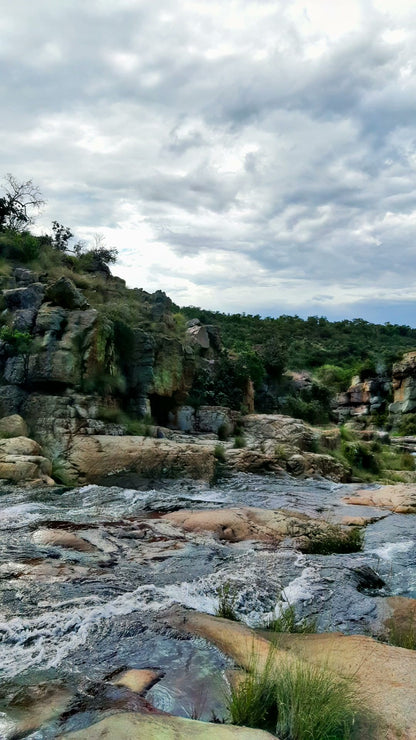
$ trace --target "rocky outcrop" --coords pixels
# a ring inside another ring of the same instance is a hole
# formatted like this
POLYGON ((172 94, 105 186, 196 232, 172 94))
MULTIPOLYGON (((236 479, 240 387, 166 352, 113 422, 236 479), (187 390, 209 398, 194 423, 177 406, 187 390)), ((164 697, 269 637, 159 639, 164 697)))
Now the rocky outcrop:
POLYGON ((382 377, 378 377, 360 381, 359 377, 355 377, 346 392, 340 393, 335 397, 333 412, 339 422, 344 422, 351 418, 354 419, 370 416, 385 409, 388 398, 391 391, 391 382, 386 378, 382 377))
POLYGON ((312 449, 316 440, 316 436, 312 428, 303 421, 283 415, 251 414, 243 418, 243 427, 248 446, 262 446, 265 452, 274 451, 277 445, 283 445, 287 444, 300 450, 304 451, 312 449))
POLYGON ((373 712, 380 724, 378 737, 393 740, 416 740, 416 734, 416 652, 381 644, 370 638, 356 635, 347 636, 340 633, 318 634, 280 634, 271 654, 269 641, 260 637, 244 625, 208 615, 175 608, 168 617, 169 624, 182 632, 199 636, 209 640, 247 670, 251 670, 253 663, 261 670, 270 662, 278 668, 282 661, 289 665, 297 659, 321 666, 345 677, 354 677, 362 697, 363 706, 373 712))
POLYGON ((93 725, 81 730, 60 736, 62 740, 108 740, 112 738, 119 740, 130 740, 142 738, 144 740, 232 740, 268 740, 274 737, 267 732, 255 729, 218 724, 213 724, 177 717, 167 716, 153 716, 134 713, 123 713, 108 717, 93 725))
POLYGON ((29 481, 50 484, 55 482, 51 479, 52 469, 52 464, 47 458, 43 456, 41 447, 38 443, 24 436, 21 436, 4 439, 0 439, 0 479, 17 483, 29 481))
POLYGON ((225 438, 232 434, 240 415, 237 411, 233 411, 227 407, 217 406, 200 406, 197 410, 191 406, 182 406, 177 411, 169 413, 169 422, 172 427, 181 431, 194 434, 203 433, 213 433, 218 434, 221 427, 225 438))
MULTIPOLYGON (((335 533, 334 526, 322 520, 313 519, 308 516, 283 510, 268 510, 251 507, 243 508, 205 510, 201 511, 183 510, 168 513, 162 517, 186 531, 210 531, 220 540, 225 540, 231 542, 238 542, 246 540, 252 540, 272 543, 277 545, 288 537, 295 538, 299 549, 309 551, 309 543, 322 538, 328 533, 335 533)), ((336 532, 340 542, 349 535, 348 530, 339 527, 336 532)))
POLYGON ((393 417, 393 421, 397 421, 401 414, 406 414, 412 412, 416 412, 416 350, 405 354, 400 362, 393 364, 393 394, 394 392, 393 402, 389 408, 390 413, 393 417))
POLYGON ((81 482, 100 482, 108 475, 128 471, 142 477, 188 477, 196 479, 211 480, 214 474, 216 461, 211 447, 189 444, 178 444, 166 439, 153 439, 142 437, 115 437, 98 435, 89 437, 81 436, 74 438, 68 451, 67 462, 67 472, 81 482))
POLYGON ((416 513, 416 484, 398 484, 396 485, 387 485, 377 489, 363 490, 357 490, 351 495, 344 498, 345 503, 365 506, 369 506, 379 508, 388 509, 396 513, 409 514, 416 513))

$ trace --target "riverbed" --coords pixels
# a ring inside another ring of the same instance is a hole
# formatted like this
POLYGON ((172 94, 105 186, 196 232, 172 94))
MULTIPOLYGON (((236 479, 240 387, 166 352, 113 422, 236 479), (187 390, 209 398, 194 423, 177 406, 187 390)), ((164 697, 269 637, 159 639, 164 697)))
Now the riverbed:
POLYGON ((289 476, 238 474, 220 480, 214 485, 185 481, 148 482, 139 490, 91 485, 73 489, 19 490, 6 488, 1 492, 0 533, 0 668, 4 690, 0 705, 0 738, 12 738, 22 714, 29 688, 42 684, 65 686, 72 697, 64 713, 25 736, 39 740, 49 740, 62 732, 88 725, 103 711, 111 711, 112 706, 128 706, 131 697, 112 687, 109 676, 124 668, 156 668, 165 674, 145 697, 157 708, 176 714, 207 719, 226 715, 226 671, 231 664, 218 650, 201 639, 185 639, 167 627, 162 614, 176 603, 214 614, 218 606, 218 588, 228 583, 234 595, 236 615, 252 627, 262 627, 278 613, 284 603, 294 606, 299 617, 315 618, 319 631, 368 632, 376 611, 374 593, 357 590, 356 569, 367 564, 386 582, 377 594, 416 597, 416 536, 413 517, 341 503, 344 496, 359 486, 322 480, 298 480, 289 476), (376 520, 366 527, 363 552, 323 556, 301 554, 289 539, 277 548, 266 543, 220 541, 211 533, 183 533, 160 515, 181 508, 198 509, 252 506, 268 509, 286 509, 337 522, 346 514, 372 516, 376 520), (36 544, 36 532, 47 527, 72 532, 91 544, 90 551, 82 552, 66 547, 36 544))

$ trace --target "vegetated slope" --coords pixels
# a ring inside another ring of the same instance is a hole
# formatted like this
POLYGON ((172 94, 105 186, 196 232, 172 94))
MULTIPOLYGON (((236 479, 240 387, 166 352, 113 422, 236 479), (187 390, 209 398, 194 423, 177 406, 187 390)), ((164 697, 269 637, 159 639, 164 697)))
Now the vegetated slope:
POLYGON ((220 327, 222 339, 226 348, 237 351, 251 347, 269 345, 277 354, 279 347, 287 368, 295 371, 305 369, 314 371, 325 365, 334 365, 345 370, 345 381, 356 373, 369 374, 379 372, 390 372, 392 363, 405 352, 416 347, 416 329, 406 325, 398 325, 387 323, 383 325, 370 323, 360 318, 333 322, 323 317, 311 316, 305 320, 297 316, 282 315, 276 318, 262 318, 258 315, 242 314, 227 314, 216 311, 209 311, 191 305, 180 309, 187 319, 198 318, 202 323, 215 324, 220 327))

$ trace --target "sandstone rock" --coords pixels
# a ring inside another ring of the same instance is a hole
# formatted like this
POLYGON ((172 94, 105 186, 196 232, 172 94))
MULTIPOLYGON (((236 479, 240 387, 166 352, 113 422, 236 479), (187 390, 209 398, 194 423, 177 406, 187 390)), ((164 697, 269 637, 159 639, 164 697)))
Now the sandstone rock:
POLYGON ((416 513, 416 484, 397 484, 395 485, 389 485, 376 489, 361 489, 348 496, 343 499, 346 503, 388 509, 396 513, 400 513, 409 514, 416 513))
POLYGON ((20 436, 7 439, 0 439, 0 479, 8 480, 14 482, 32 481, 43 480, 48 483, 52 472, 52 466, 50 461, 42 456, 42 450, 38 443, 26 437, 20 436))
POLYGON ((254 414, 243 417, 243 427, 248 440, 249 446, 253 446, 252 441, 259 446, 263 442, 272 440, 276 444, 288 444, 301 450, 310 450, 315 441, 315 433, 313 429, 304 422, 285 415, 254 414))
POLYGON ((28 433, 28 429, 26 423, 22 417, 17 414, 13 414, 13 415, 0 418, 0 437, 27 437, 28 433))
POLYGON ((244 740, 272 740, 273 736, 264 731, 229 725, 215 724, 171 716, 156 716, 134 713, 123 713, 108 717, 93 725, 81 730, 60 736, 61 740, 188 740, 233 740, 233 738, 244 740))
POLYGON ((152 669, 130 669, 113 678, 112 683, 118 686, 124 686, 134 692, 141 694, 148 690, 163 677, 163 673, 160 671, 152 669))
POLYGON ((267 454, 260 451, 244 448, 242 449, 228 449, 226 452, 226 462, 234 469, 243 472, 261 473, 267 471, 272 471, 276 473, 283 472, 283 469, 274 455, 267 454))
POLYGON ((68 462, 72 473, 81 481, 97 481, 110 474, 128 470, 144 476, 171 477, 180 476, 208 480, 212 479, 215 468, 215 460, 212 448, 193 444, 177 444, 166 439, 153 439, 141 437, 115 437, 98 435, 93 437, 75 437, 69 451, 68 462))
POLYGON ((347 482, 350 478, 350 470, 346 468, 343 464, 339 462, 329 455, 307 452, 304 453, 305 469, 305 473, 308 477, 319 476, 325 477, 338 482, 347 482))
MULTIPOLYGON (((252 540, 268 542, 278 545, 284 538, 293 537, 297 539, 300 547, 305 550, 310 540, 321 537, 328 531, 333 531, 333 525, 321 520, 313 519, 303 514, 290 512, 283 510, 269 510, 250 507, 204 510, 179 510, 165 514, 162 518, 175 524, 186 531, 211 531, 221 540, 226 540, 230 542, 237 542, 245 540, 252 540)), ((341 539, 344 530, 337 530, 341 539)))
POLYGON ((22 436, 5 439, 0 439, 0 456, 8 455, 21 456, 40 456, 42 451, 39 444, 30 438, 22 436))
POLYGON ((48 286, 45 295, 46 300, 70 310, 78 309, 83 310, 87 309, 89 305, 83 294, 76 287, 72 281, 68 278, 63 276, 54 283, 48 286))
POLYGON ((40 529, 33 532, 32 539, 35 544, 43 546, 57 546, 76 550, 82 552, 93 552, 97 550, 90 542, 70 532, 60 529, 40 529))
MULTIPOLYGON (((416 652, 381 644, 371 638, 357 635, 349 636, 338 633, 323 634, 280 634, 272 655, 272 660, 278 668, 282 661, 289 663, 297 659, 322 666, 343 676, 351 676, 356 681, 363 698, 363 704, 371 710, 385 727, 380 728, 380 737, 401 740, 416 740, 416 734, 416 652)), ((250 671, 254 660, 260 671, 270 659, 270 642, 256 635, 254 631, 240 624, 208 615, 190 611, 178 607, 172 611, 168 617, 169 624, 184 633, 197 635, 211 641, 240 665, 250 671)))

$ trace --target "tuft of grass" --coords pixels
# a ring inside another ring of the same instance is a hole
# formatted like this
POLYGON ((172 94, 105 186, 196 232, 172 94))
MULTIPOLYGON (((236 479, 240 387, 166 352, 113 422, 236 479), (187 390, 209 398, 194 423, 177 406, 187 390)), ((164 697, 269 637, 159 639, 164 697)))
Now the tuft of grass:
POLYGON ((317 633, 317 620, 314 618, 306 618, 298 619, 296 613, 295 607, 286 600, 286 606, 283 610, 283 600, 279 598, 278 602, 280 606, 280 615, 268 623, 267 628, 277 633, 306 634, 317 633))
POLYGON ((235 609, 238 594, 236 588, 230 582, 226 582, 217 589, 218 601, 218 606, 216 612, 216 616, 228 619, 234 621, 239 621, 235 609))
POLYGON ((216 444, 214 448, 214 456, 219 462, 224 463, 226 459, 225 456, 225 450, 222 444, 216 444))
POLYGON ((217 433, 218 439, 221 441, 226 441, 229 437, 229 428, 227 424, 224 423, 219 426, 217 433))
POLYGON ((388 629, 386 638, 388 643, 393 646, 405 648, 411 650, 416 650, 416 615, 410 615, 407 619, 399 620, 393 617, 388 620, 387 625, 388 629))
POLYGON ((235 436, 234 443, 234 448, 237 449, 241 449, 245 447, 246 445, 246 441, 244 437, 242 436, 235 436))
POLYGON ((363 543, 364 537, 362 527, 350 527, 346 528, 336 524, 332 524, 322 530, 318 530, 311 536, 303 538, 300 544, 301 551, 305 553, 327 555, 332 554, 357 552, 363 550, 363 543))
POLYGON ((355 738, 372 737, 369 727, 363 735, 363 725, 365 720, 359 712, 360 702, 353 681, 339 677, 325 668, 299 661, 281 662, 277 669, 273 664, 273 652, 271 651, 263 669, 259 671, 256 667, 241 681, 231 688, 228 703, 228 709, 233 724, 267 730, 275 734, 282 740, 348 740, 355 738))

